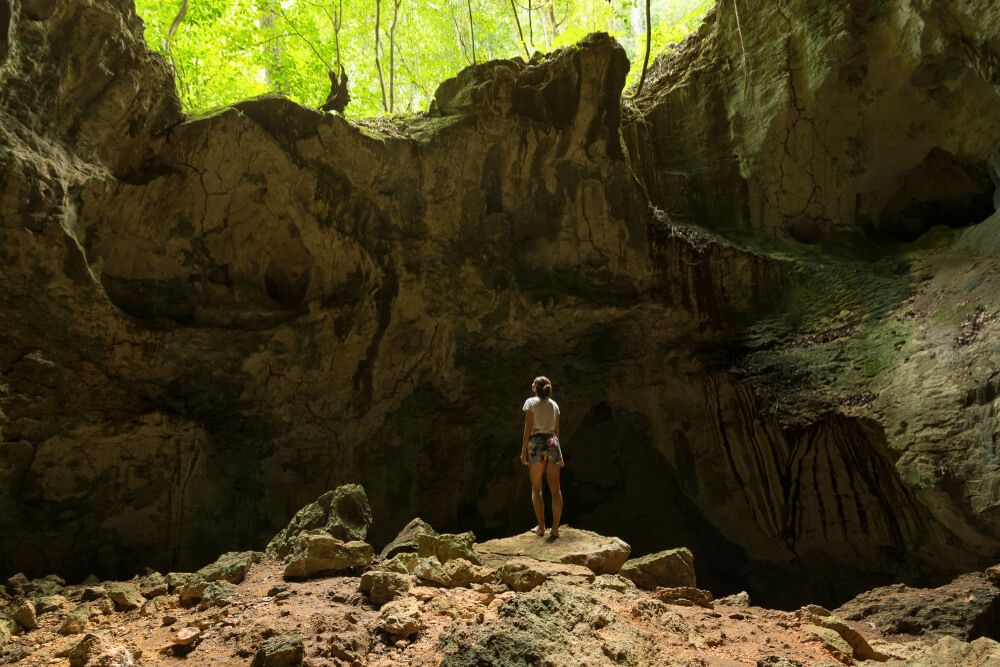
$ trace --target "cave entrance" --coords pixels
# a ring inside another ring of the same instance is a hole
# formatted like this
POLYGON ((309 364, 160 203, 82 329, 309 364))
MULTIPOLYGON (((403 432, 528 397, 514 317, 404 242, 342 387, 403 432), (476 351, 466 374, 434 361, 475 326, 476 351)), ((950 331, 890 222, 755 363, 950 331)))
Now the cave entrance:
POLYGON ((954 228, 960 228, 983 221, 995 212, 994 195, 997 189, 986 163, 973 162, 953 154, 937 146, 928 153, 923 162, 908 172, 898 190, 883 207, 879 215, 879 232, 892 240, 911 242, 934 226, 943 225, 954 228))

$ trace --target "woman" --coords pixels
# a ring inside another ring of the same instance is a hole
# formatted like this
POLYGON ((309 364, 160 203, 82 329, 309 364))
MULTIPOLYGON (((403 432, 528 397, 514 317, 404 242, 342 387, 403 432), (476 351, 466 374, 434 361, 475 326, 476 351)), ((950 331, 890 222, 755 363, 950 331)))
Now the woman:
POLYGON ((525 425, 523 435, 521 462, 528 466, 532 490, 532 501, 538 525, 531 531, 542 537, 545 533, 544 506, 542 492, 542 477, 545 476, 552 496, 552 527, 550 532, 553 537, 559 537, 559 525, 563 503, 559 481, 560 469, 564 464, 559 441, 560 409, 551 398, 552 385, 548 378, 541 376, 535 379, 532 384, 533 397, 527 399, 523 407, 525 414, 525 425))

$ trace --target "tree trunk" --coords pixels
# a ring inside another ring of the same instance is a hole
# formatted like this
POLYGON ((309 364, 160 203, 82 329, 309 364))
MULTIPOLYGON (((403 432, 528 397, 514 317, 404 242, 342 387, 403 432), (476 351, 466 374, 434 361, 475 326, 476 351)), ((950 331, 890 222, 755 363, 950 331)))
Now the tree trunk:
POLYGON ((394 110, 394 103, 395 99, 394 92, 395 88, 394 84, 395 78, 395 64, 394 60, 395 54, 395 35, 398 19, 398 15, 402 0, 394 0, 394 9, 393 18, 390 30, 390 57, 389 80, 389 111, 391 114, 394 110))
POLYGON ((470 34, 472 54, 472 61, 474 65, 476 62, 475 37, 473 18, 471 6, 471 0, 467 0, 467 4, 469 17, 470 27, 470 34))
POLYGON ((376 13, 375 36, 375 61, 380 87, 383 110, 388 113, 388 108, 383 75, 380 58, 380 10, 381 0, 376 0, 376 13))
MULTIPOLYGON (((523 32, 515 4, 514 5, 514 0, 511 0, 511 7, 513 12, 517 27, 520 40, 523 46, 525 51, 526 57, 530 59, 530 55, 528 51, 527 44, 525 41, 523 32)), ((529 6, 530 9, 530 3, 529 6)))
POLYGON ((258 24, 263 33, 273 35, 274 39, 270 40, 267 48, 269 52, 265 67, 265 75, 269 92, 284 92, 284 82, 282 62, 284 47, 282 38, 276 34, 276 24, 277 14, 270 0, 264 3, 258 24))

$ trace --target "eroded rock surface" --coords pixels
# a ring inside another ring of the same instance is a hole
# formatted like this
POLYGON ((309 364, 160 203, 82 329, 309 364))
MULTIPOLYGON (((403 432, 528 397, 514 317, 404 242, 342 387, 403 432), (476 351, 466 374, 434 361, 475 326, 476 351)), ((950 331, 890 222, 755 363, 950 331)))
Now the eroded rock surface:
POLYGON ((541 538, 532 532, 475 544, 475 549, 480 555, 485 564, 498 567, 512 558, 528 557, 536 560, 585 566, 596 574, 616 574, 627 559, 631 549, 629 545, 619 538, 602 536, 590 531, 562 526, 559 538, 541 538))

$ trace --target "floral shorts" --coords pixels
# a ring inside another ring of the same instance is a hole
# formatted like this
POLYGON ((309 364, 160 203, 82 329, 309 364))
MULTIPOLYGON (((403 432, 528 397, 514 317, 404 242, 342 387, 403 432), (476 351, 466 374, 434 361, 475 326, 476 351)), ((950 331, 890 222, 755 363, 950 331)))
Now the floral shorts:
POLYGON ((527 450, 527 459, 529 463, 542 463, 554 465, 560 465, 563 461, 560 444, 558 438, 552 434, 535 434, 529 438, 527 450))

